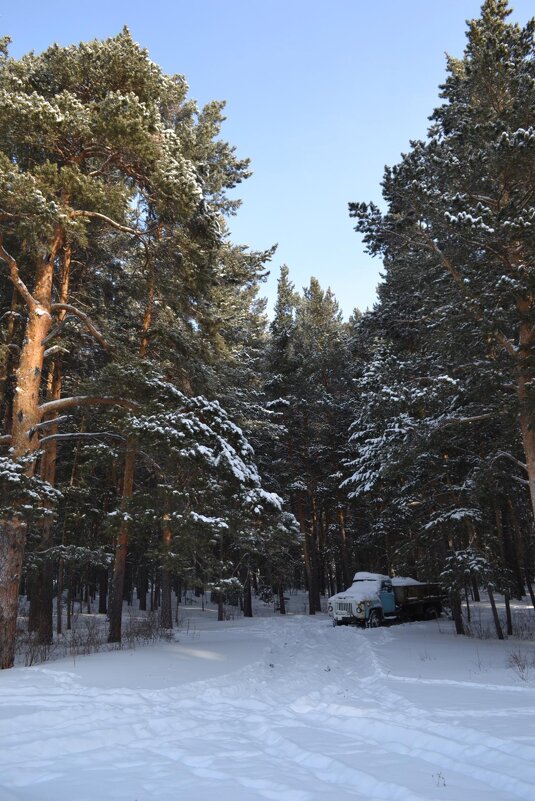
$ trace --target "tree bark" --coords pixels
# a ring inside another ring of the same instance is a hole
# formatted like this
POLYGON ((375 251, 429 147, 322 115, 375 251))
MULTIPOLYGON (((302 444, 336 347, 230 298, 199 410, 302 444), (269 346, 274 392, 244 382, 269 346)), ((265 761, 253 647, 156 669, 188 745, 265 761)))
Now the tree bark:
MULTIPOLYGON (((529 360, 523 355, 516 357, 517 367, 517 389, 520 409, 519 417, 525 460, 525 467, 528 478, 528 483, 533 516, 535 520, 535 430, 531 424, 530 415, 530 387, 533 375, 529 360)), ((522 354, 529 353, 531 358, 532 347, 531 336, 531 327, 527 324, 520 325, 519 343, 520 347, 517 353, 522 354)))
POLYGON ((525 579, 526 577, 526 583, 533 607, 534 607, 535 610, 535 594, 534 592, 532 583, 526 569, 525 579))
POLYGON ((123 597, 128 546, 129 518, 127 513, 129 504, 133 494, 136 452, 133 437, 127 439, 124 472, 121 508, 122 516, 115 551, 115 557, 111 587, 111 594, 109 618, 109 626, 108 643, 121 642, 121 632, 123 597))
POLYGON ((0 585, 0 669, 12 668, 14 662, 18 598, 20 579, 20 571, 23 563, 26 532, 25 526, 16 518, 10 521, 5 520, 0 523, 0 574, 2 578, 0 585))
MULTIPOLYGON (((53 239, 47 259, 38 263, 33 296, 20 278, 17 262, 5 251, 0 241, 0 257, 8 263, 11 280, 26 302, 28 313, 28 319, 18 367, 16 374, 16 388, 13 407, 12 441, 12 458, 16 460, 25 455, 35 452, 38 446, 37 435, 31 432, 40 420, 39 399, 45 347, 43 343, 50 330, 51 322, 50 311, 54 262, 63 240, 63 232, 58 228, 53 239)), ((0 662, 3 669, 11 667, 14 662, 16 626, 19 590, 26 539, 26 525, 16 517, 0 520, 0 662)), ((26 474, 33 475, 35 468, 35 460, 30 460, 26 474)))
POLYGON ((506 613, 506 618, 507 632, 508 636, 513 636, 513 629, 511 609, 510 600, 510 596, 509 592, 505 592, 504 596, 506 613))
MULTIPOLYGON (((39 606, 38 611, 38 643, 43 644, 50 644, 53 639, 53 585, 55 566, 54 561, 46 557, 39 572, 37 598, 39 606)), ((57 442, 53 439, 49 439, 43 447, 43 455, 41 459, 40 472, 41 478, 52 486, 56 484, 57 442)), ((62 376, 61 355, 50 364, 47 400, 58 401, 61 397, 63 376, 62 376)), ((69 294, 72 251, 70 245, 66 243, 62 255, 60 295, 60 300, 62 304, 67 302, 69 294)), ((41 535, 40 550, 45 551, 53 545, 53 519, 45 519, 41 526, 41 535)), ((47 430, 47 435, 55 435, 58 431, 58 425, 53 422, 47 430)), ((58 315, 58 321, 61 325, 66 313, 61 309, 58 315)))
MULTIPOLYGON (((168 567, 164 566, 161 570, 161 596, 160 625, 162 629, 173 630, 172 599, 172 579, 171 572, 168 567)), ((169 523, 169 514, 165 513, 163 517, 163 536, 162 540, 164 556, 171 551, 172 533, 169 523)))
POLYGON ((284 588, 282 583, 279 583, 278 587, 279 609, 280 614, 286 614, 286 609, 284 593, 284 588))
POLYGON ((243 611, 244 617, 253 618, 252 601, 251 582, 250 575, 250 571, 248 567, 244 581, 243 611))
POLYGON ((493 590, 491 585, 487 585, 487 589, 491 606, 493 617, 498 639, 503 640, 504 636, 503 632, 499 618, 495 601, 493 590))
POLYGON ((107 614, 107 605, 108 583, 108 569, 101 569, 99 577, 99 603, 98 610, 99 614, 107 614))
POLYGON ((454 622, 457 635, 464 635, 465 633, 463 621, 462 616, 462 607, 461 600, 460 596, 458 592, 452 592, 450 595, 450 603, 454 622))
POLYGON ((351 567, 348 549, 347 537, 345 519, 345 512, 343 506, 338 506, 337 512, 337 516, 340 535, 340 544, 341 566, 342 575, 343 577, 344 589, 348 588, 352 582, 351 567))

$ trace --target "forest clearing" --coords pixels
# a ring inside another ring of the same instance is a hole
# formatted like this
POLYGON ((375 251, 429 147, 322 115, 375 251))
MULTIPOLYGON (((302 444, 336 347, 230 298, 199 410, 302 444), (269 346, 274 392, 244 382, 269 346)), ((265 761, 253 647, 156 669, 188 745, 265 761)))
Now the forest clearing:
MULTIPOLYGON (((217 623, 217 609, 181 608, 182 623, 172 639, 140 648, 70 658, 4 673, 0 685, 0 796, 3 801, 90 801, 105 796, 108 801, 195 801, 216 797, 224 801, 435 801, 532 801, 535 782, 535 643, 532 639, 499 641, 486 637, 492 626, 487 603, 475 614, 484 638, 458 638, 448 618, 365 630, 352 627, 333 627, 325 614, 274 616, 267 605, 255 607, 256 618, 237 618, 217 623)), ((526 606, 518 605, 514 614, 527 614, 526 606)))

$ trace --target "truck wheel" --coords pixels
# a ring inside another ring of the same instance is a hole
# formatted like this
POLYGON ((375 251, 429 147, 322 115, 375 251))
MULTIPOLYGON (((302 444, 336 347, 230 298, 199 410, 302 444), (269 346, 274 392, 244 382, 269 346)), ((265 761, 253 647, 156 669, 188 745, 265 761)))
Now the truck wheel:
POLYGON ((427 607, 424 612, 423 616, 425 620, 430 620, 437 619, 439 615, 439 610, 435 607, 427 607))
POLYGON ((376 610, 371 610, 368 621, 367 628, 373 628, 381 626, 381 618, 380 613, 376 610))
POLYGON ((338 621, 337 620, 333 618, 332 623, 333 627, 336 627, 338 625, 338 621))

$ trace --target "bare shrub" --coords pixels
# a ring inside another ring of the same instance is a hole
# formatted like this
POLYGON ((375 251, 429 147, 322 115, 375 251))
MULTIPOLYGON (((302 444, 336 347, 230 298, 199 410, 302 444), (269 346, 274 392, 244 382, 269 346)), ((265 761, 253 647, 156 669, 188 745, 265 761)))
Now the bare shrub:
POLYGON ((23 625, 22 620, 17 623, 16 644, 16 653, 21 657, 25 667, 27 667, 48 661, 57 651, 57 643, 42 643, 38 642, 37 633, 28 631, 27 625, 23 625))
POLYGON ((526 682, 530 679, 531 672, 535 667, 535 654, 529 653, 520 649, 515 650, 510 652, 506 662, 506 666, 514 671, 521 680, 526 682))
POLYGON ((135 648, 137 644, 153 642, 161 638, 173 638, 172 631, 165 630, 160 627, 158 612, 149 612, 142 617, 129 610, 128 616, 122 630, 122 640, 127 648, 135 648))

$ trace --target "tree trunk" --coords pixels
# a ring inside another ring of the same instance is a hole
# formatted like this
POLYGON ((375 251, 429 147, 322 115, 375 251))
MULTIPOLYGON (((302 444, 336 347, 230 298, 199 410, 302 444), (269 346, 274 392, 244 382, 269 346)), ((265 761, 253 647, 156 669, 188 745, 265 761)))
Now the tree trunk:
POLYGON ((147 611, 147 602, 148 582, 147 571, 145 566, 138 568, 137 581, 137 587, 139 602, 139 607, 140 611, 147 611))
POLYGON ((468 594, 468 589, 466 585, 465 587, 465 599, 467 614, 467 619, 468 623, 471 623, 471 613, 468 594))
POLYGON ((244 582, 243 610, 244 617, 253 618, 252 601, 251 583, 250 576, 250 572, 248 568, 247 570, 244 582))
MULTIPOLYGON (((50 644, 53 639, 53 584, 55 568, 55 562, 45 557, 38 578, 38 643, 43 644, 50 644)), ((40 466, 40 477, 52 486, 56 484, 57 441, 53 439, 45 444, 40 466)), ((48 383, 47 400, 57 400, 61 398, 63 376, 62 371, 61 358, 57 358, 50 366, 48 383)), ((71 248, 68 244, 63 248, 61 271, 61 283, 59 299, 60 303, 67 303, 69 296, 71 259, 72 255, 71 248)), ((49 518, 44 520, 41 526, 41 540, 38 550, 47 551, 53 544, 53 520, 49 518)), ((58 431, 58 425, 51 425, 47 430, 47 435, 55 435, 58 431)), ((57 321, 60 325, 66 315, 66 310, 62 309, 57 314, 57 321)), ((56 417, 58 413, 53 413, 52 418, 56 417)))
MULTIPOLYGON (((531 505, 534 521, 535 519, 535 429, 531 426, 529 388, 532 378, 532 372, 529 367, 529 361, 526 365, 525 358, 517 362, 518 374, 518 384, 517 384, 520 409, 519 419, 525 458, 525 465, 528 478, 531 505)), ((528 327, 522 324, 520 336, 520 343, 521 347, 527 335, 523 330, 528 327)), ((531 354, 532 349, 530 345, 528 352, 531 354)))
POLYGON ((510 511, 510 504, 505 499, 501 506, 502 525, 501 527, 504 561, 511 573, 514 581, 513 594, 518 600, 522 600, 524 593, 524 587, 514 533, 514 525, 510 511))
MULTIPOLYGON (((50 311, 54 262, 64 236, 59 229, 55 235, 46 261, 40 261, 37 266, 34 294, 30 295, 20 279, 17 262, 13 259, 7 259, 13 283, 24 296, 27 304, 28 318, 16 376, 16 387, 13 406, 12 441, 12 458, 16 460, 26 454, 35 452, 38 447, 38 438, 34 428, 40 420, 39 400, 45 347, 44 341, 50 331, 51 321, 50 311)), ((12 667, 14 659, 16 626, 20 580, 24 556, 27 527, 19 518, 0 520, 0 603, 1 665, 3 669, 12 667)), ((34 475, 35 459, 28 464, 27 475, 34 475)))
POLYGON ((218 606, 218 622, 223 622, 225 618, 224 613, 224 603, 223 592, 218 592, 218 596, 217 600, 218 606))
POLYGON ((107 614, 107 605, 108 583, 108 569, 101 569, 99 577, 99 603, 98 610, 99 614, 107 614))
POLYGON ((0 668, 4 669, 12 667, 14 662, 18 599, 21 566, 23 562, 26 532, 25 527, 16 517, 13 521, 0 521, 0 573, 2 577, 0 584, 0 668))
POLYGON ((8 321, 6 335, 6 348, 4 356, 0 361, 0 433, 7 432, 11 429, 12 421, 12 392, 10 389, 10 385, 13 375, 16 370, 16 360, 12 354, 18 350, 14 345, 13 341, 15 333, 15 324, 17 308, 19 303, 19 295, 15 287, 12 294, 11 311, 8 321))
POLYGON ((493 617, 498 639, 503 640, 504 636, 497 610, 493 591, 492 586, 488 584, 487 589, 492 610, 493 617))
POLYGON ((352 582, 352 568, 350 561, 348 549, 346 528, 345 521, 345 512, 342 506, 339 506, 337 510, 337 514, 340 536, 340 545, 341 567, 342 575, 343 577, 344 589, 348 588, 352 582))
POLYGON ((297 499, 297 516, 299 523, 301 533, 303 537, 304 559, 305 574, 309 600, 309 614, 314 616, 315 612, 314 590, 313 588, 314 580, 311 550, 310 534, 307 526, 305 514, 304 501, 303 497, 300 493, 297 499))
POLYGON ((61 636, 62 633, 62 625, 63 603, 64 575, 64 560, 60 558, 58 566, 57 591, 56 602, 56 633, 61 636))
POLYGON ((126 567, 126 561, 128 546, 129 518, 127 514, 128 506, 133 494, 136 453, 134 439, 130 436, 127 440, 121 505, 122 517, 116 544, 115 557, 111 587, 111 594, 109 618, 109 628, 108 643, 121 642, 121 632, 123 597, 126 567))
POLYGON ((464 635, 465 633, 462 615, 462 608, 460 596, 458 592, 452 592, 450 595, 450 605, 457 635, 464 635))
POLYGON ((286 610, 284 594, 284 588, 282 583, 279 583, 278 587, 279 609, 280 614, 286 614, 286 610))
MULTIPOLYGON (((164 566, 161 570, 161 585, 162 591, 160 617, 160 625, 162 629, 173 630, 172 599, 172 577, 169 568, 164 566)), ((169 523, 169 513, 163 514, 163 551, 164 559, 171 549, 172 533, 169 523)))
POLYGON ((535 594, 534 592, 532 582, 526 570, 526 583, 533 607, 534 607, 535 610, 535 594))
POLYGON ((513 634, 512 616, 511 612, 510 599, 510 595, 507 591, 504 596, 506 613, 507 632, 508 636, 512 636, 513 634))

